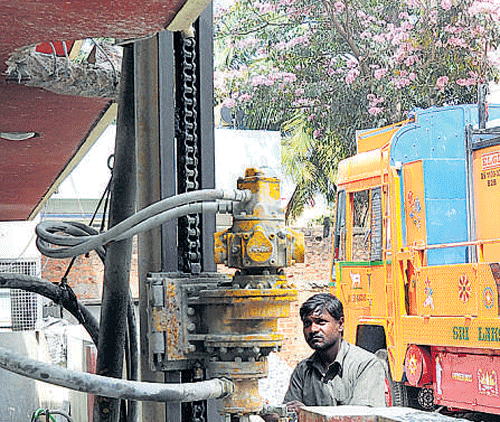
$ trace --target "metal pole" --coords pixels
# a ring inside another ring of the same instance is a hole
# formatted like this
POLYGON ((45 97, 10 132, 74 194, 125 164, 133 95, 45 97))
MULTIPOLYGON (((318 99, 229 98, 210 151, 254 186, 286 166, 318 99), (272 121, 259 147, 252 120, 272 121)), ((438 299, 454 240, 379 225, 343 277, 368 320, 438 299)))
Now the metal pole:
MULTIPOLYGON (((197 22, 197 40, 199 63, 198 67, 199 95, 199 125, 200 151, 201 185, 202 189, 215 187, 215 150, 213 104, 213 20, 212 3, 201 14, 197 22)), ((216 272, 216 267, 214 257, 214 234, 216 230, 216 215, 202 215, 202 243, 201 247, 202 259, 202 272, 216 272)))
MULTIPOLYGON (((158 62, 158 36, 135 43, 134 48, 135 78, 135 95, 137 151, 138 196, 137 196, 139 210, 161 199, 160 190, 160 158, 159 135, 158 62)), ((148 273, 161 271, 161 228, 156 228, 138 236, 139 306, 141 342, 140 343, 141 367, 141 381, 164 382, 163 374, 151 371, 149 351, 147 299, 146 280, 148 273)), ((158 403, 144 402, 142 406, 142 420, 153 421, 165 421, 165 406, 158 403)))
MULTIPOLYGON (((161 168, 160 172, 161 182, 161 198, 168 198, 174 196, 178 193, 177 188, 177 164, 175 134, 175 90, 176 86, 175 75, 174 50, 173 41, 173 33, 168 31, 159 32, 159 86, 160 140, 161 168)), ((162 271, 169 272, 178 272, 177 221, 172 221, 162 226, 162 271)))
MULTIPOLYGON (((129 303, 129 282, 132 246, 132 239, 127 239, 120 241, 114 242, 109 245, 106 252, 98 350, 97 361, 97 374, 121 379, 123 371, 124 348, 128 307, 129 303)), ((135 213, 136 179, 135 136, 134 113, 133 46, 126 45, 123 52, 122 71, 118 107, 116 143, 110 206, 109 227, 111 227, 135 213)), ((120 415, 120 400, 99 396, 95 399, 94 412, 94 422, 117 422, 120 415)))

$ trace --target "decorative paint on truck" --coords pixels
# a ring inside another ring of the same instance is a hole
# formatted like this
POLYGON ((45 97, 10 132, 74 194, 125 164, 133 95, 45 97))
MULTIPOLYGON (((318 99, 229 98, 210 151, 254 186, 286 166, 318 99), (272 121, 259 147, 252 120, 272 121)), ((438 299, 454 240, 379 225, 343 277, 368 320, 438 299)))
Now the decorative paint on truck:
POLYGON ((437 405, 500 414, 500 306, 500 128, 495 128, 495 119, 500 119, 500 105, 488 105, 489 121, 485 128, 479 129, 478 105, 457 105, 416 111, 409 120, 383 128, 361 132, 357 135, 358 154, 339 163, 337 182, 338 192, 334 233, 331 290, 344 302, 347 322, 345 335, 347 339, 387 359, 388 367, 388 401, 394 404, 406 405, 411 394, 425 410, 437 405))

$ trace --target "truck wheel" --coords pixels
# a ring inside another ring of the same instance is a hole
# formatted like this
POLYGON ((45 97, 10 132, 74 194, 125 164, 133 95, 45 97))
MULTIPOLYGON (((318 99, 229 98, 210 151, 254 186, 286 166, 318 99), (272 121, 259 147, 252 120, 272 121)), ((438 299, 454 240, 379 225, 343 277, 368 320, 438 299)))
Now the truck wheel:
POLYGON ((408 406, 408 399, 407 390, 405 385, 401 383, 395 382, 392 378, 390 371, 387 354, 387 350, 383 349, 379 349, 379 350, 375 352, 376 357, 383 363, 385 371, 385 390, 386 402, 387 406, 397 406, 404 407, 408 406))

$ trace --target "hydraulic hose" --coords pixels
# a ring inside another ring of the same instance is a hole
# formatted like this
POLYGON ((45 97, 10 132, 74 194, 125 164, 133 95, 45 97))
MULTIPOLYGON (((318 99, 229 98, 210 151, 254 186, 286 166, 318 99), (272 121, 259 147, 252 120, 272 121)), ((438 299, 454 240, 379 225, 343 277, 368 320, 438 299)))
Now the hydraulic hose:
POLYGON ((234 392, 234 385, 229 379, 219 378, 195 383, 171 384, 154 383, 131 381, 74 371, 19 355, 0 347, 0 367, 23 376, 78 391, 112 398, 143 401, 166 402, 193 402, 203 400, 222 398, 234 392))
POLYGON ((36 277, 15 273, 0 273, 0 288, 19 289, 36 293, 41 295, 51 300, 56 303, 60 304, 76 318, 84 327, 97 347, 98 341, 99 325, 97 320, 91 312, 77 300, 76 296, 69 291, 61 288, 54 284, 36 277))
POLYGON ((220 208, 207 208, 197 201, 229 200, 234 201, 248 201, 252 194, 247 190, 240 190, 226 191, 215 189, 207 189, 179 195, 165 199, 149 206, 111 228, 106 232, 98 234, 91 234, 87 227, 81 224, 69 223, 57 223, 46 221, 39 223, 36 228, 37 237, 37 246, 41 253, 47 256, 55 258, 66 258, 83 254, 95 249, 98 253, 102 251, 102 247, 110 242, 120 240, 151 229, 158 226, 167 221, 192 213, 225 211, 229 206, 225 203, 218 203, 220 208), (62 232, 66 235, 57 234, 62 232), (56 245, 56 248, 49 245, 56 245))

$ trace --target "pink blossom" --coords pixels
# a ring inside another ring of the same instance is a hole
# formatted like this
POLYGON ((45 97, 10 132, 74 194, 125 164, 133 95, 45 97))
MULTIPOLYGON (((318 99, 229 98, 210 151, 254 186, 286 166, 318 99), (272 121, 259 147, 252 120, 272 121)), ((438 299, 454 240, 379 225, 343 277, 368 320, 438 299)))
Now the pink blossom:
POLYGON ((292 73, 286 72, 287 73, 282 73, 282 76, 283 82, 288 83, 292 83, 296 81, 296 75, 292 73))
POLYGON ((407 57, 404 62, 406 66, 410 67, 411 66, 417 62, 418 56, 414 55, 411 55, 407 57))
POLYGON ((405 40, 408 38, 408 34, 404 32, 400 31, 394 33, 392 38, 391 41, 392 45, 395 46, 400 44, 405 40))
POLYGON ((396 51, 394 55, 394 59, 399 63, 401 63, 405 57, 406 53, 404 48, 399 47, 396 51))
POLYGON ((360 74, 360 70, 357 68, 353 68, 355 69, 350 69, 347 73, 346 78, 345 76, 345 81, 347 84, 351 84, 356 78, 360 74))
POLYGON ((315 119, 316 115, 317 114, 312 113, 314 114, 309 115, 307 119, 309 122, 310 122, 315 119))
POLYGON ((367 95, 367 98, 369 102, 370 106, 375 106, 385 101, 386 100, 382 97, 379 98, 374 94, 371 93, 367 95))
POLYGON ((340 1, 336 1, 333 5, 334 9, 334 13, 336 14, 340 14, 344 12, 345 7, 344 3, 340 1))
POLYGON ((310 41, 308 37, 304 35, 305 36, 299 36, 292 39, 286 43, 286 47, 290 48, 295 46, 298 45, 306 46, 310 44, 310 41))
POLYGON ((223 102, 223 104, 222 105, 228 108, 231 108, 235 106, 236 102, 233 98, 226 98, 223 102))
POLYGON ((252 82, 251 82, 253 86, 255 86, 264 85, 267 80, 268 79, 260 75, 259 75, 252 77, 252 82))
POLYGON ((373 106, 375 107, 372 107, 368 108, 368 113, 372 115, 377 115, 383 112, 383 108, 373 106))
POLYGON ((357 67, 358 63, 355 59, 351 58, 347 61, 347 63, 346 64, 349 69, 352 69, 357 67))
POLYGON ((466 78, 468 79, 462 78, 458 79, 457 78, 456 83, 460 86, 468 86, 475 85, 475 80, 471 78, 466 78))
POLYGON ((313 133, 313 137, 317 139, 317 138, 321 137, 322 133, 322 130, 320 129, 315 129, 313 133))
POLYGON ((453 4, 452 0, 441 0, 441 2, 440 3, 442 8, 447 11, 450 10, 453 5, 453 4))
POLYGON ((401 77, 397 78, 393 78, 392 81, 394 83, 394 87, 397 89, 400 89, 407 86, 411 85, 412 81, 409 78, 405 77, 401 77))
POLYGON ((489 14, 497 17, 498 19, 498 14, 500 10, 499 6, 496 2, 492 1, 484 0, 475 0, 469 8, 468 11, 470 15, 475 15, 480 13, 489 14))
POLYGON ((407 0, 406 3, 408 7, 412 8, 416 8, 420 7, 421 3, 421 0, 407 0))
POLYGON ((257 9, 259 9, 259 12, 262 13, 267 13, 275 10, 275 5, 270 2, 265 2, 263 3, 256 3, 254 4, 257 9))
POLYGON ((297 89, 296 89, 294 93, 296 95, 294 96, 299 96, 304 94, 304 90, 303 88, 299 88, 297 89))
POLYGON ((244 93, 240 95, 238 99, 241 103, 242 102, 248 101, 252 99, 252 95, 251 95, 247 93, 244 93))
POLYGON ((414 27, 414 26, 411 22, 407 21, 403 21, 400 27, 402 31, 409 31, 413 29, 414 27))
POLYGON ((467 48, 467 43, 463 38, 455 37, 450 37, 449 41, 448 39, 448 44, 454 46, 460 47, 467 48))
POLYGON ((434 10, 431 10, 428 16, 429 20, 430 23, 436 25, 437 23, 438 10, 436 9, 432 9, 434 10))
POLYGON ((385 75, 386 74, 388 69, 386 68, 383 68, 375 70, 374 75, 374 76, 377 80, 381 80, 385 75))
POLYGON ((449 24, 445 26, 444 31, 450 33, 455 34, 459 34, 463 32, 465 28, 454 25, 449 24))
POLYGON ((408 77, 412 82, 416 80, 417 78, 417 74, 416 76, 415 72, 411 72, 408 76, 408 77))
POLYGON ((448 84, 449 80, 448 76, 442 76, 438 78, 436 82, 436 85, 440 91, 444 91, 444 87, 448 84))
POLYGON ((236 46, 240 48, 247 48, 255 45, 256 43, 257 45, 257 39, 254 37, 249 37, 239 40, 240 41, 236 42, 236 46))
POLYGON ((384 102, 384 98, 377 98, 375 94, 369 94, 368 93, 367 98, 369 102, 368 110, 369 114, 376 115, 380 114, 383 110, 383 108, 378 106, 379 104, 384 102))

